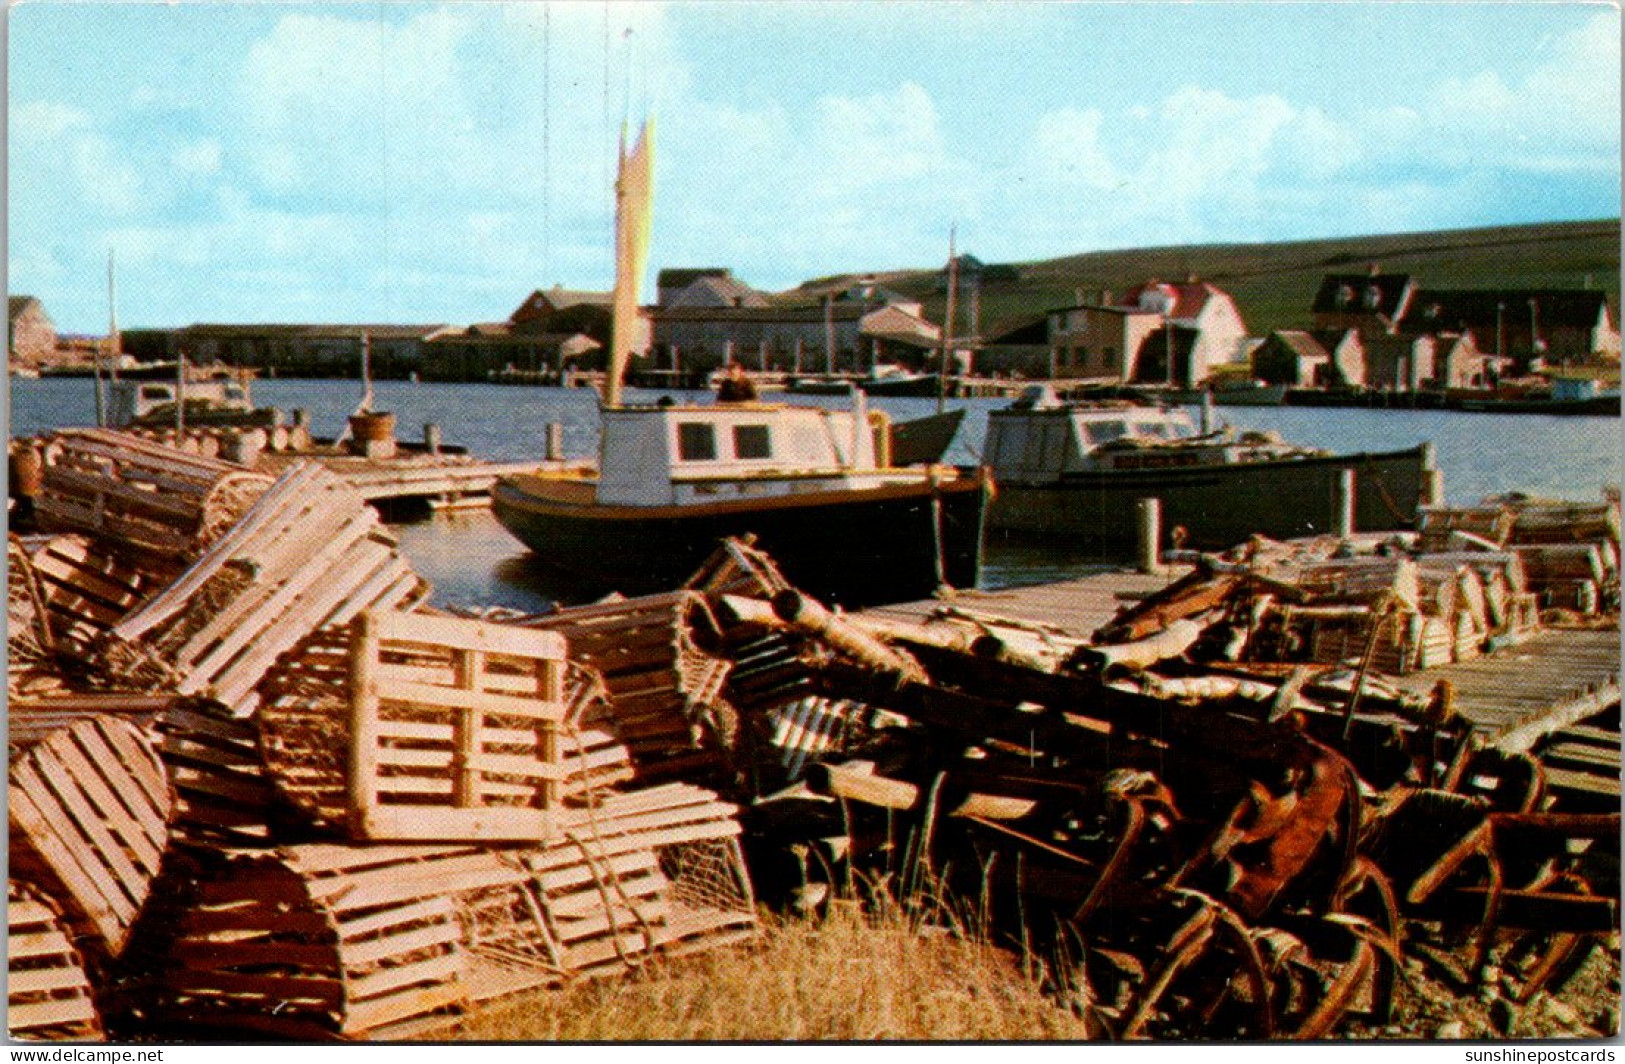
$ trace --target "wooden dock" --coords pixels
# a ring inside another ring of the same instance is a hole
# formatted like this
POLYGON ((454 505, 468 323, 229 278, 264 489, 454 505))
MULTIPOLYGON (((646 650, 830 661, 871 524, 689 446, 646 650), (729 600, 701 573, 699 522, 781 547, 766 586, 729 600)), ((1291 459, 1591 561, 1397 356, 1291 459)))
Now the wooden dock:
MULTIPOLYGON (((1507 750, 1524 750, 1620 701, 1621 634, 1616 630, 1542 629, 1514 645, 1466 662, 1437 666, 1390 679, 1398 688, 1426 695, 1441 680, 1449 680, 1455 688, 1457 710, 1485 733, 1486 739, 1507 750)), ((1121 608, 1147 597, 1190 571, 1189 567, 1175 567, 1158 576, 1129 570, 1109 572, 1058 582, 996 590, 956 591, 950 596, 872 608, 861 615, 886 620, 921 622, 938 609, 955 608, 1048 629, 1067 637, 1086 640, 1121 608)))
POLYGON ((1191 571, 1188 566, 1176 566, 1154 576, 1131 570, 1111 571, 1063 581, 994 590, 958 590, 945 597, 871 608, 861 614, 888 620, 922 622, 935 611, 949 606, 1035 626, 1051 628, 1068 637, 1087 640, 1093 632, 1114 618, 1119 609, 1151 595, 1191 571))
POLYGON ((278 476, 287 466, 297 462, 314 460, 341 477, 369 502, 416 499, 438 502, 472 501, 487 498, 498 478, 535 470, 541 463, 536 461, 500 463, 457 457, 407 456, 393 459, 369 458, 360 456, 287 453, 261 457, 257 467, 278 476))
POLYGON ((1456 710, 1489 734, 1502 749, 1528 750, 1541 736, 1593 716, 1620 700, 1619 674, 1621 661, 1620 633, 1615 630, 1545 629, 1532 634, 1518 644, 1469 661, 1442 665, 1393 680, 1399 688, 1420 693, 1428 693, 1439 680, 1447 680, 1454 686, 1456 710))

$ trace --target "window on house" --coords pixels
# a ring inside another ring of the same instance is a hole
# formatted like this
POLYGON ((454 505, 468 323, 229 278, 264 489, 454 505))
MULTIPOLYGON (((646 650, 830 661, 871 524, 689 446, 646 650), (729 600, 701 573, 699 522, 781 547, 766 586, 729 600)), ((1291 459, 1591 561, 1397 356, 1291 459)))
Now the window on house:
POLYGON ((734 454, 737 459, 766 459, 772 457, 770 436, 768 426, 756 424, 735 425, 733 429, 734 454))
POLYGON ((678 447, 680 461, 701 461, 714 460, 717 455, 716 439, 714 426, 708 423, 699 423, 687 422, 678 424, 678 447))

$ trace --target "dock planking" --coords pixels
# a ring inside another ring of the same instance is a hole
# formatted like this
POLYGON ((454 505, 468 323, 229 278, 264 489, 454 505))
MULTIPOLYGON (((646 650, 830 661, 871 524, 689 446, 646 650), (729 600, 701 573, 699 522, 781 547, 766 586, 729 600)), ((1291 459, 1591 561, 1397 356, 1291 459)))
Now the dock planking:
MULTIPOLYGON (((1543 629, 1518 643, 1468 661, 1433 667, 1389 680, 1402 689, 1426 695, 1439 680, 1449 680, 1455 688, 1455 708, 1498 745, 1525 747, 1553 731, 1575 723, 1619 701, 1620 633, 1614 630, 1543 629)), ((1063 581, 994 590, 964 590, 943 597, 866 609, 860 616, 920 623, 942 608, 957 608, 1051 629, 1064 636, 1086 640, 1122 607, 1152 594, 1190 571, 1182 566, 1154 575, 1127 570, 1100 573, 1063 581)))
POLYGON ((991 590, 956 590, 942 597, 865 609, 861 616, 921 623, 935 611, 945 608, 957 608, 1041 627, 1050 627, 1071 638, 1088 639, 1093 632, 1113 619, 1121 608, 1155 593, 1190 571, 1188 566, 1171 567, 1156 575, 1129 570, 1115 570, 1062 581, 991 590))
POLYGON ((490 462, 457 457, 414 456, 395 459, 378 459, 359 456, 318 455, 290 453, 262 456, 257 463, 260 469, 275 473, 300 460, 314 460, 341 477, 368 502, 390 500, 455 498, 487 495, 500 477, 536 470, 538 462, 490 462))

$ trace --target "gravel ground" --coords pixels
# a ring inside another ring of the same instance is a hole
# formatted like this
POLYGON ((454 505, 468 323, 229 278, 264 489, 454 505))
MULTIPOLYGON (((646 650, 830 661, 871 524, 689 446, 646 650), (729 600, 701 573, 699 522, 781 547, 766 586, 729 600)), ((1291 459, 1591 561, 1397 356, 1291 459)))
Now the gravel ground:
POLYGON ((1489 976, 1482 985, 1466 979, 1471 948, 1444 949, 1433 946, 1420 935, 1405 944, 1404 974, 1397 989, 1394 1021, 1383 1028, 1361 1023, 1345 1025, 1343 1037, 1351 1039, 1451 1040, 1456 1039, 1599 1039, 1619 1036, 1621 1004, 1621 967, 1619 938, 1596 948, 1570 980, 1561 988, 1539 992, 1526 1004, 1515 1003, 1519 982, 1497 966, 1506 961, 1504 948, 1493 954, 1489 976))

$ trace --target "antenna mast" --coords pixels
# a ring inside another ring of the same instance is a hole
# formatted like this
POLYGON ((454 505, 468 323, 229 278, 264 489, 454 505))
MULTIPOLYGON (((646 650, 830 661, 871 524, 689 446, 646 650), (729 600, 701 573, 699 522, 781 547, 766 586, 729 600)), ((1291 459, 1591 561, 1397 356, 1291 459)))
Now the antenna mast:
POLYGON ((948 287, 943 334, 943 342, 939 372, 939 385, 937 401, 937 413, 944 413, 949 363, 953 349, 953 330, 956 306, 955 302, 958 283, 958 266, 955 248, 955 227, 951 226, 950 233, 948 272, 948 287))

